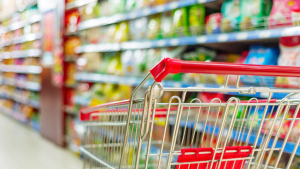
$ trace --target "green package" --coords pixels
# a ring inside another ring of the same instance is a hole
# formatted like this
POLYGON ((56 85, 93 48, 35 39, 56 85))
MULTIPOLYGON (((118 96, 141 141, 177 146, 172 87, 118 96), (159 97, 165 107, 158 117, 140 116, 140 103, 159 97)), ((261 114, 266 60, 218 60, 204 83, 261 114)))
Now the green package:
POLYGON ((239 30, 239 26, 241 18, 240 5, 240 1, 238 0, 225 0, 221 8, 221 12, 223 16, 222 21, 221 28, 222 32, 229 32, 239 30))
POLYGON ((254 28, 258 28, 263 26, 264 24, 265 17, 269 15, 271 9, 270 7, 272 3, 270 0, 242 0, 241 3, 241 18, 240 29, 243 30, 250 30, 254 28))
POLYGON ((189 20, 188 25, 189 23, 189 31, 191 35, 198 35, 203 33, 204 32, 205 18, 205 9, 204 5, 198 4, 197 4, 188 8, 188 14, 189 20))
POLYGON ((174 9, 173 16, 173 20, 172 33, 174 37, 189 36, 188 25, 188 8, 180 8, 175 10, 174 9))

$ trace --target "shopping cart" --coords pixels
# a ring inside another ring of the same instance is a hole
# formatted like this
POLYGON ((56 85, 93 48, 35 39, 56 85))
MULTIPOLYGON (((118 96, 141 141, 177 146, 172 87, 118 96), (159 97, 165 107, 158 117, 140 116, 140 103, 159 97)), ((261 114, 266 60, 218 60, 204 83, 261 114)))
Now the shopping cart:
POLYGON ((175 59, 165 58, 153 68, 150 72, 134 90, 129 100, 104 104, 81 110, 80 117, 84 124, 84 139, 80 149, 84 156, 84 168, 168 168, 185 169, 189 168, 214 169, 219 168, 223 169, 232 168, 236 169, 245 168, 290 168, 295 154, 298 154, 299 136, 292 131, 293 127, 300 121, 298 117, 300 99, 296 99, 300 89, 274 89, 263 87, 240 87, 240 75, 255 76, 273 76, 300 77, 300 68, 294 67, 265 66, 255 65, 242 65, 223 63, 217 63, 182 61, 175 59), (176 74, 179 73, 223 74, 226 78, 223 86, 219 88, 208 88, 199 86, 186 88, 165 88, 160 82, 169 74, 176 74), (255 96, 260 93, 267 97, 264 101, 253 98, 245 101, 235 97, 224 99, 217 98, 204 102, 197 98, 189 99, 189 95, 196 92, 201 93, 207 92, 214 93, 232 93, 249 96, 255 96), (155 80, 145 93, 142 99, 135 98, 137 93, 141 92, 144 85, 151 77, 153 76, 155 80), (236 81, 234 87, 229 85, 229 75, 236 75, 236 81), (272 99, 274 93, 280 93, 285 96, 280 99, 272 99), (173 95, 175 91, 178 94, 162 99, 168 93, 173 95), (292 135, 297 138, 291 142, 292 135), (272 158, 276 153, 277 159, 272 158))

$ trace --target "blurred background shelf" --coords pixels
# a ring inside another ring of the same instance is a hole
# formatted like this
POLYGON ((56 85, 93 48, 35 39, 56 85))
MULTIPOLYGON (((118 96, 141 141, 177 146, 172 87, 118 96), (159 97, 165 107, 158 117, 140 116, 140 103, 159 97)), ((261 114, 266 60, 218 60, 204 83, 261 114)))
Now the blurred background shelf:
POLYGON ((155 7, 145 8, 122 14, 117 14, 110 16, 106 16, 85 21, 81 22, 78 26, 78 30, 90 29, 90 28, 107 25, 117 23, 123 21, 130 20, 138 18, 152 15, 180 8, 190 6, 196 4, 202 4, 211 2, 215 2, 215 0, 181 0, 173 2, 162 5, 159 5, 155 7))
POLYGON ((1 65, 0 71, 1 70, 3 72, 12 72, 16 73, 33 74, 40 74, 42 71, 42 67, 38 66, 32 66, 16 65, 1 65))

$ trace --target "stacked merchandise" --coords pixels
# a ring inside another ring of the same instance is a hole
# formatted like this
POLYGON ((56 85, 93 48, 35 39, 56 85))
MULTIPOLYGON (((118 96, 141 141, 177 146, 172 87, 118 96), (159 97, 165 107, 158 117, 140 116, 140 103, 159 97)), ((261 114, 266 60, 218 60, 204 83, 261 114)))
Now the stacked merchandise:
MULTIPOLYGON (((239 63, 250 64, 292 66, 299 66, 300 41, 299 36, 283 37, 279 39, 277 44, 273 42, 269 45, 249 43, 245 49, 240 49, 230 52, 218 49, 217 45, 210 48, 201 46, 189 46, 188 38, 205 34, 226 35, 230 32, 239 32, 264 29, 269 30, 275 28, 290 27, 297 24, 296 14, 300 4, 298 0, 225 0, 219 10, 209 8, 203 4, 197 3, 175 7, 167 10, 166 6, 176 1, 164 0, 155 1, 119 0, 109 0, 107 1, 93 2, 70 13, 69 21, 66 28, 66 32, 76 32, 80 39, 73 34, 69 43, 65 45, 66 58, 74 57, 77 62, 72 62, 71 68, 67 70, 68 76, 66 81, 67 85, 78 83, 76 90, 68 91, 66 106, 78 113, 79 109, 113 101, 128 99, 133 89, 157 62, 166 57, 192 61, 239 63), (151 43, 155 40, 162 43, 155 47, 147 46, 137 47, 140 43, 131 43, 132 46, 123 48, 128 41, 147 42, 151 43), (128 19, 121 18, 138 11, 157 9, 158 4, 161 8, 159 12, 149 12, 138 17, 133 15, 128 19), (168 46, 163 43, 171 37, 174 43, 168 46), (179 37, 186 37, 183 42, 178 43, 179 37), (114 20, 111 17, 121 17, 114 20), (285 7, 284 11, 281 7, 285 7)), ((162 85, 173 87, 202 85, 212 87, 221 87, 224 83, 226 77, 219 75, 183 74, 169 75, 162 85)), ((294 88, 299 88, 299 82, 297 78, 280 78, 270 77, 264 78, 253 76, 241 76, 240 86, 254 86, 294 88)), ((242 100, 249 100, 252 96, 240 94, 225 93, 217 96, 211 93, 192 93, 189 100, 196 97, 207 102, 216 97, 225 102, 228 98, 233 96, 238 97, 242 100)), ((79 127, 77 118, 70 118, 67 128, 75 143, 79 145, 82 132, 79 127)), ((299 123, 293 125, 293 130, 288 141, 294 143, 299 136, 299 123)), ((163 126, 164 117, 156 119, 156 132, 163 126)), ((286 130, 290 127, 290 123, 287 122, 282 129, 280 139, 285 137, 286 130)), ((257 112, 250 111, 248 116, 255 116, 262 118, 262 109, 257 112)), ((168 102, 171 95, 178 95, 182 93, 173 93, 163 96, 163 102, 168 102)), ((233 76, 229 78, 229 84, 234 86, 237 78, 233 76)), ((270 123, 264 123, 263 132, 269 132, 270 123)), ((273 116, 275 110, 267 112, 266 118, 273 116)), ((290 112, 287 117, 293 117, 296 112, 290 112)), ((270 161, 276 160, 276 153, 274 153, 270 161)), ((241 109, 238 116, 247 114, 241 109)), ((162 133, 157 132, 155 137, 161 137, 162 133)), ((252 97, 263 98, 263 95, 256 95, 252 97)), ((279 166, 285 166, 285 160, 279 166)), ((225 42, 220 40, 215 43, 225 42)), ((261 123, 257 122, 256 127, 261 123)))
MULTIPOLYGON (((10 1, 5 7, 15 6, 16 9, 12 11, 18 11, 13 14, 4 14, 0 16, 8 16, 1 19, 1 32, 0 36, 1 40, 1 47, 0 51, 1 63, 1 78, 2 84, 0 88, 0 93, 1 97, 0 106, 1 111, 15 118, 23 123, 31 125, 34 129, 39 130, 39 108, 40 92, 39 94, 41 80, 40 77, 41 70, 39 57, 41 54, 41 38, 42 32, 40 23, 41 17, 38 10, 36 2, 32 1, 21 1, 15 4, 15 1, 10 1)), ((6 9, 1 11, 6 12, 6 9)))

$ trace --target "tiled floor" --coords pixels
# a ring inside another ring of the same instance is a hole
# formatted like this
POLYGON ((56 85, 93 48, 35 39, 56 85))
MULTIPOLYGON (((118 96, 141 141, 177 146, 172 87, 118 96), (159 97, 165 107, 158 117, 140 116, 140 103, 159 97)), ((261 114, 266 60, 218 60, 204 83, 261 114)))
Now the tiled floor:
POLYGON ((0 113, 0 169, 81 169, 83 165, 81 160, 75 155, 71 152, 66 149, 62 149, 41 136, 41 135, 29 128, 28 128, 14 120, 0 113))

